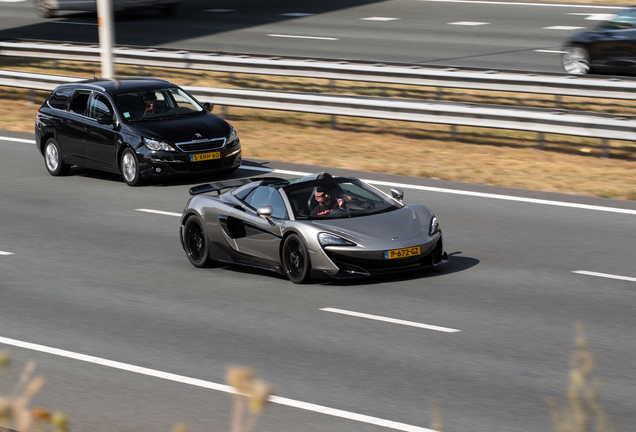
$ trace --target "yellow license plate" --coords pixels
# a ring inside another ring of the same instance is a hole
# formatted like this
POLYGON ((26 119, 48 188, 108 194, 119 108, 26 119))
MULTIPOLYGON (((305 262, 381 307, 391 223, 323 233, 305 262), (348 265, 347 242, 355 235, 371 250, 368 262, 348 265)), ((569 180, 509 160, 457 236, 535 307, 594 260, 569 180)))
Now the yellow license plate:
POLYGON ((385 251, 384 256, 385 254, 385 259, 392 259, 409 257, 419 255, 421 254, 421 249, 419 245, 415 247, 407 248, 391 250, 385 251))
POLYGON ((214 152, 210 153, 206 153, 190 155, 190 161, 193 162, 203 161, 210 160, 218 159, 221 157, 220 152, 214 152))

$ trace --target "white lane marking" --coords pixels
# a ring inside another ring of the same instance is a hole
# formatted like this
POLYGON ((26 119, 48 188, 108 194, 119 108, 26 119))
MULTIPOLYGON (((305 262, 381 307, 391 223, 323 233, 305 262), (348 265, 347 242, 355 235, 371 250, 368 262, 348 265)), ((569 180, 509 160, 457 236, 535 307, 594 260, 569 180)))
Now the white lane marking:
POLYGON ((64 21, 58 20, 60 21, 48 21, 52 23, 62 24, 66 24, 83 25, 88 25, 95 26, 98 24, 96 23, 77 22, 68 21, 64 21))
POLYGON ((357 317, 392 323, 397 324, 415 327, 449 333, 460 332, 461 330, 454 329, 414 322, 368 314, 338 309, 336 308, 323 308, 319 310, 357 317))
MULTIPOLYGON (((0 343, 8 345, 90 363, 144 375, 227 393, 236 393, 232 387, 226 385, 175 374, 97 357, 18 340, 7 338, 0 336, 0 343)), ((270 402, 346 419, 407 432, 435 432, 430 429, 420 427, 360 414, 276 396, 270 396, 270 402)))
POLYGON ((338 38, 326 37, 300 36, 302 35, 292 35, 272 34, 271 34, 266 35, 270 37, 291 38, 305 39, 326 40, 338 40, 338 38))
POLYGON ((0 251, 0 255, 6 256, 11 255, 15 254, 10 252, 4 251, 0 251))
POLYGON ((586 13, 567 13, 567 15, 582 16, 588 16, 584 19, 588 20, 599 21, 606 21, 616 16, 616 14, 598 13, 594 14, 586 13))
POLYGON ((158 210, 148 209, 135 209, 136 211, 164 215, 171 216, 180 217, 183 215, 180 213, 170 212, 158 210))
POLYGON ((284 14, 280 14, 280 16, 297 17, 301 17, 312 16, 316 14, 308 13, 286 13, 284 14))
MULTIPOLYGON (((537 199, 495 194, 466 191, 406 184, 371 180, 363 180, 366 182, 372 184, 391 187, 400 187, 406 189, 421 190, 426 191, 486 198, 538 204, 590 210, 632 215, 636 215, 636 210, 607 207, 574 203, 537 199)), ((312 173, 284 170, 280 170, 268 168, 241 166, 241 169, 251 170, 272 173, 276 173, 301 176, 305 176, 312 173)), ((35 141, 0 136, 0 140, 14 141, 35 144, 35 141)), ((176 213, 165 212, 163 213, 172 216, 181 215, 176 213)), ((150 212, 158 212, 151 209, 150 212)), ((142 208, 138 211, 144 211, 142 208)))
POLYGON ((543 27, 543 29, 552 30, 564 30, 566 31, 583 29, 586 27, 574 26, 550 26, 546 27, 543 27))
POLYGON ((616 275, 602 273, 581 270, 577 271, 573 271, 573 273, 578 274, 590 276, 601 277, 605 278, 621 280, 633 282, 636 282, 636 277, 631 277, 616 275))
POLYGON ((566 52, 567 51, 557 50, 544 50, 541 49, 537 50, 533 50, 536 52, 547 53, 551 53, 562 54, 566 52))
POLYGON ((398 20, 401 18, 385 17, 369 17, 365 18, 361 18, 361 20, 374 21, 389 21, 398 20))
POLYGON ((618 10, 619 9, 627 9, 628 7, 605 6, 595 5, 566 4, 558 4, 536 3, 512 2, 484 1, 474 0, 417 0, 424 2, 436 2, 459 3, 468 3, 479 4, 498 5, 521 6, 552 7, 583 8, 606 9, 618 10))
POLYGON ((471 26, 478 26, 490 24, 491 23, 483 22, 473 22, 465 21, 461 21, 459 22, 452 22, 447 24, 452 25, 471 26))
MULTIPOLYGON (((529 198, 467 191, 415 185, 382 181, 368 180, 362 180, 368 183, 384 186, 443 193, 495 199, 529 203, 581 209, 600 211, 623 214, 636 215, 636 210, 607 207, 547 200, 529 198)), ((306 176, 312 173, 257 167, 241 166, 241 169, 253 170, 271 173, 277 173, 300 176, 306 176)))
POLYGON ((228 9, 207 9, 209 10, 204 10, 204 12, 220 13, 233 12, 236 10, 228 9))
POLYGON ((9 137, 0 137, 0 140, 17 142, 31 144, 35 144, 35 141, 31 139, 25 139, 9 137))

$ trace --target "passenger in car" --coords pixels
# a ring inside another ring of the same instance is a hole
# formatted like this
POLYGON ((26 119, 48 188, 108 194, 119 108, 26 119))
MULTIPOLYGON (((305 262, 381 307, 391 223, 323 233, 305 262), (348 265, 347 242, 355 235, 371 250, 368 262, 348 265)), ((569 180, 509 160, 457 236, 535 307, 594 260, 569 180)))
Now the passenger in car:
POLYGON ((156 104, 157 98, 154 92, 153 92, 148 91, 143 97, 143 98, 145 105, 145 109, 142 115, 143 116, 154 114, 157 112, 156 109, 156 104))

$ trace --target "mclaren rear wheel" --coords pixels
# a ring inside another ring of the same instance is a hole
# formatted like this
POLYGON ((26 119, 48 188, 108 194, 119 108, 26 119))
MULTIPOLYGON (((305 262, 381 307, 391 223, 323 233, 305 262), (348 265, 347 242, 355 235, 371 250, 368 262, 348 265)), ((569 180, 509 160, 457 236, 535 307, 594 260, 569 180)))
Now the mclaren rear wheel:
POLYGON ((201 268, 210 267, 213 262, 209 256, 209 251, 208 242, 203 222, 201 218, 197 216, 190 216, 186 222, 183 231, 183 243, 186 254, 190 262, 196 267, 201 268))
POLYGON ((310 271, 311 267, 307 248, 299 236, 295 234, 291 234, 285 239, 282 250, 282 262, 284 270, 288 277, 293 283, 300 284, 308 282, 310 278, 310 271))

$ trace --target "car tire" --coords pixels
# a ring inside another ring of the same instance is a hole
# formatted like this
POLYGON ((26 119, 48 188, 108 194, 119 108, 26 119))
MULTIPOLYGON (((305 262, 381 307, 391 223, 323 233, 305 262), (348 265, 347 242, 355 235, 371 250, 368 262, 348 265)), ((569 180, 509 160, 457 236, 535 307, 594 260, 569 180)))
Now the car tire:
POLYGON ((581 46, 571 46, 566 48, 562 58, 564 68, 567 73, 575 75, 584 75, 590 73, 590 60, 588 50, 581 46))
POLYGON ((192 265, 199 268, 211 267, 213 261, 209 256, 209 249, 207 237, 203 222, 201 218, 197 216, 190 216, 186 222, 183 231, 183 244, 187 256, 192 265))
POLYGON ((300 284, 308 282, 310 278, 310 271, 311 267, 307 247, 297 234, 291 234, 284 240, 282 251, 282 262, 283 268, 286 274, 291 281, 296 284, 300 284))
POLYGON ((37 15, 41 17, 42 18, 51 18, 53 15, 53 11, 51 7, 49 5, 49 1, 47 0, 36 0, 36 4, 35 6, 37 15))
POLYGON ((130 186, 139 186, 142 182, 138 160, 135 152, 132 149, 128 148, 123 151, 120 160, 120 167, 122 176, 125 182, 130 186))
POLYGON ((62 157, 62 153, 58 144, 55 139, 49 138, 46 142, 44 149, 44 153, 45 165, 49 173, 53 176, 62 176, 67 175, 71 167, 71 166, 63 162, 62 157))

